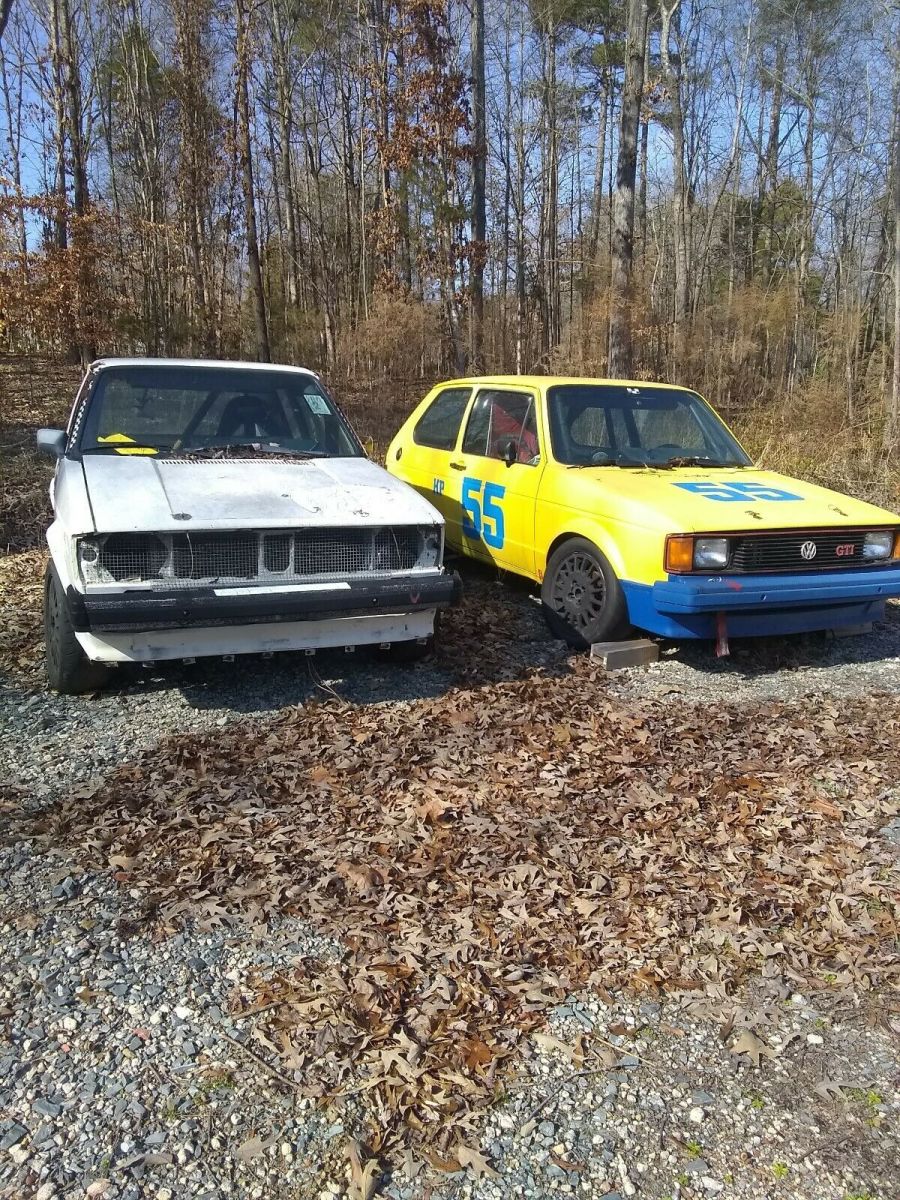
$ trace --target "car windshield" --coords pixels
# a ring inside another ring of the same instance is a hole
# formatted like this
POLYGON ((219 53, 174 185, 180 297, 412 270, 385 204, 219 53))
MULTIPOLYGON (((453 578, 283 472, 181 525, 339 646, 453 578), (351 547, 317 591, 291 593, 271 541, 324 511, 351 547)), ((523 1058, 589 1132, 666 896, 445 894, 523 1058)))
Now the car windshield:
POLYGON ((339 411, 312 375, 290 371, 173 364, 104 367, 100 372, 90 398, 79 443, 81 453, 160 454, 226 454, 239 448, 247 452, 279 452, 310 457, 353 457, 364 453, 339 411))
POLYGON ((548 389, 549 419, 554 456, 561 463, 576 466, 639 466, 672 467, 680 465, 747 466, 751 461, 715 413, 696 394, 688 390, 606 383, 559 385, 548 389))

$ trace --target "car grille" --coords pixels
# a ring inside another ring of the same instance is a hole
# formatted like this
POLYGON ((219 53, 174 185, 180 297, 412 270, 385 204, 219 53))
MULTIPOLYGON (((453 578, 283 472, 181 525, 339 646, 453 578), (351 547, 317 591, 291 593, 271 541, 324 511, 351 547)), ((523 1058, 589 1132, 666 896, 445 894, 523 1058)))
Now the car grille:
POLYGON ((228 582, 289 583, 293 581, 344 579, 349 577, 388 575, 438 565, 437 550, 426 547, 426 539, 440 537, 436 529, 415 527, 320 529, 296 531, 269 531, 238 533, 112 534, 96 541, 99 549, 92 562, 82 549, 81 560, 86 582, 151 582, 170 587, 228 582))
POLYGON ((871 566, 879 564, 863 557, 864 535, 872 530, 844 529, 823 531, 791 531, 774 534, 759 534, 737 537, 732 540, 732 554, 728 570, 737 573, 812 571, 864 565, 871 566), (815 551, 810 557, 810 547, 815 547, 815 551))

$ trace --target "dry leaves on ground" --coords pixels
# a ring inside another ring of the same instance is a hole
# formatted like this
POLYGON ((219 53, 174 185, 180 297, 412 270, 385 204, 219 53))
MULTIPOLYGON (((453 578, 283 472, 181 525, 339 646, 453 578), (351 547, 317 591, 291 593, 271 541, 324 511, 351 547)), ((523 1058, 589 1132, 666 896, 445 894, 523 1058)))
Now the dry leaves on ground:
POLYGON ((102 867, 145 897, 147 916, 217 922, 240 912, 255 922, 282 912, 298 913, 348 947, 342 962, 300 962, 292 978, 260 979, 251 1006, 272 1005, 258 1021, 259 1045, 312 1096, 353 1096, 369 1120, 359 1132, 379 1154, 412 1137, 435 1166, 453 1168, 472 1152, 479 1109, 496 1094, 499 1071, 555 1001, 579 986, 692 989, 721 996, 753 971, 805 982, 829 979, 863 988, 897 985, 897 861, 877 831, 898 810, 890 791, 900 768, 900 700, 890 696, 835 705, 800 702, 754 708, 612 703, 591 663, 581 662, 572 675, 453 691, 436 700, 354 708, 332 701, 289 713, 271 724, 176 740, 48 815, 37 832, 102 867))
POLYGON ((39 671, 43 636, 43 578, 47 556, 43 551, 33 550, 0 558, 0 668, 17 677, 31 678, 39 671))

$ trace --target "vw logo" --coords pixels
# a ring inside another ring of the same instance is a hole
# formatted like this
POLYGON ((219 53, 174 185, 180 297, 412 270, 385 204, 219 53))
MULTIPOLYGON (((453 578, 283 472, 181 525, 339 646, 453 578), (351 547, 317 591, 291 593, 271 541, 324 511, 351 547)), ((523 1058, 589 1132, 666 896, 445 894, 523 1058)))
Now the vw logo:
POLYGON ((802 544, 800 551, 801 556, 804 560, 809 561, 815 558, 817 553, 817 545, 812 541, 807 541, 802 544))

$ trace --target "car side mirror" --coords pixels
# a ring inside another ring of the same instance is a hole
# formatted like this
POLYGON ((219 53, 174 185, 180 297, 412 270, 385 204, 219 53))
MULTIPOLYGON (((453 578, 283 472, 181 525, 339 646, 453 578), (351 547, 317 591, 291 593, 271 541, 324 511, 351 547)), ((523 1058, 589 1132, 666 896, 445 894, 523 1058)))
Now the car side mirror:
POLYGON ((518 446, 517 441, 513 438, 508 438, 500 446, 502 460, 509 467, 518 460, 518 446))
POLYGON ((56 459, 62 458, 66 452, 67 439, 65 431, 51 428, 39 428, 36 434, 36 442, 38 451, 43 454, 56 459))

